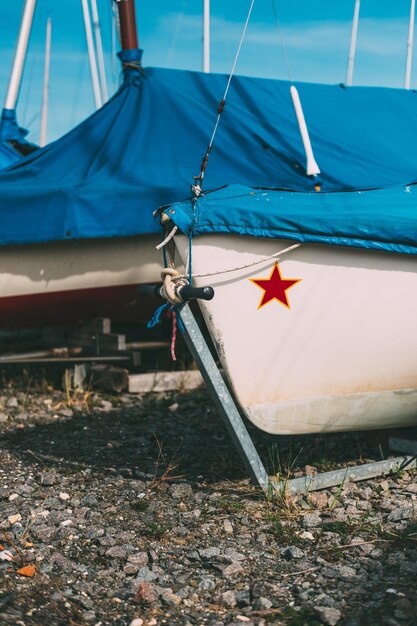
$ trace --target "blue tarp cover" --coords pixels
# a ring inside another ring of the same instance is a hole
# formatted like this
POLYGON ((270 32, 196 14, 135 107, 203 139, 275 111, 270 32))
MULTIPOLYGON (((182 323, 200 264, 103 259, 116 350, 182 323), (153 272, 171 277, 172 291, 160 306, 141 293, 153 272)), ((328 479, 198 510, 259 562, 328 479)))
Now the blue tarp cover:
MULTIPOLYGON (((107 104, 64 137, 20 161, 0 174, 0 243, 5 244, 81 238, 124 236, 159 231, 152 214, 159 206, 189 198, 193 176, 197 175, 216 119, 218 105, 224 93, 227 76, 187 71, 152 69, 126 71, 125 83, 107 104)), ((316 159, 323 173, 316 180, 305 174, 305 157, 287 81, 234 77, 208 165, 204 182, 204 189, 233 185, 290 189, 310 193, 318 181, 323 193, 314 195, 314 207, 327 207, 336 195, 323 192, 399 186, 417 181, 417 92, 404 90, 335 86, 299 83, 298 87, 316 159)), ((313 206, 305 214, 305 231, 318 227, 313 206)), ((404 210, 401 202, 390 208, 401 226, 404 210)), ((330 208, 327 221, 322 223, 322 228, 333 228, 330 208)), ((248 232, 257 230, 258 223, 250 225, 247 213, 248 232)), ((366 202, 361 205, 366 220, 366 202)), ((376 231, 371 237, 378 240, 376 231)))
POLYGON ((261 237, 282 238, 302 242, 359 247, 408 254, 417 254, 417 189, 415 185, 378 190, 347 192, 319 193, 292 192, 273 190, 257 190, 237 185, 233 185, 210 193, 193 202, 189 201, 172 205, 166 212, 174 223, 185 233, 192 237, 209 233, 228 233, 261 237))
POLYGON ((9 166, 19 160, 22 156, 7 143, 9 142, 0 142, 0 170, 9 166))
POLYGON ((22 144, 33 145, 26 141, 25 137, 28 133, 28 131, 17 124, 16 113, 14 109, 3 109, 0 120, 0 169, 8 167, 22 158, 22 154, 10 144, 10 141, 16 141, 22 144))

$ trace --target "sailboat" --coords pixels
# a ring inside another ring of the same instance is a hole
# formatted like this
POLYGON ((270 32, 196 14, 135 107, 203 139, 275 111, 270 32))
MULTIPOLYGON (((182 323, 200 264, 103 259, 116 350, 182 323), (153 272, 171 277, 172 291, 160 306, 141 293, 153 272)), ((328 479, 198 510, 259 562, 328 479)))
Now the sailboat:
MULTIPOLYGON (((189 197, 191 183, 189 174, 205 143, 205 128, 212 120, 213 108, 223 87, 225 76, 205 73, 143 67, 137 38, 134 1, 118 2, 122 48, 123 84, 115 95, 93 115, 60 139, 47 145, 0 174, 0 211, 4 217, 0 235, 0 325, 4 327, 71 323, 102 315, 125 320, 148 320, 155 308, 155 299, 139 294, 138 285, 161 283, 160 252, 155 249, 161 239, 160 229, 152 213, 162 204, 189 197), (201 111, 197 119, 188 105, 194 101, 201 111)), ((247 168, 240 174, 241 159, 230 160, 228 152, 237 148, 225 144, 224 157, 211 172, 212 186, 221 186, 234 177, 242 184, 247 178, 247 168)), ((252 183, 259 184, 266 180, 254 165, 252 183)))
POLYGON ((171 283, 171 305, 181 307, 181 287, 187 282, 198 288, 209 284, 214 290, 214 297, 198 303, 238 407, 259 428, 271 434, 293 434, 389 428, 417 425, 417 347, 412 329, 417 311, 417 163, 413 148, 417 139, 417 94, 411 90, 297 83, 302 102, 302 120, 295 114, 290 82, 234 77, 224 116, 217 128, 223 144, 212 143, 205 154, 193 198, 161 208, 159 215, 166 233, 172 235, 177 256, 186 268, 184 275, 167 249, 168 276, 171 282, 178 280, 178 290, 171 283), (210 167, 220 163, 226 145, 231 160, 239 158, 247 181, 242 185, 233 174, 222 188, 201 187, 201 181, 210 182, 210 167), (308 122, 310 148, 314 146, 313 168, 310 172, 302 130, 308 122), (256 183, 252 167, 259 168, 256 183))

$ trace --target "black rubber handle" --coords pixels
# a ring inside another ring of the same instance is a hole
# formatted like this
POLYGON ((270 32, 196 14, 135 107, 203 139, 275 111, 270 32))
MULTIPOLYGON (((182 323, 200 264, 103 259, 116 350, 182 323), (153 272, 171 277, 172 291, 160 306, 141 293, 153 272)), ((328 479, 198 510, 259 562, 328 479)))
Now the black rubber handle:
POLYGON ((161 286, 159 285, 139 285, 138 287, 138 291, 140 295, 145 296, 152 296, 161 299, 161 295, 160 292, 161 286))
MULTIPOLYGON (((199 288, 185 285, 177 290, 178 295, 185 301, 196 299, 211 300, 214 296, 214 289, 209 286, 199 288)), ((138 293, 143 296, 152 296, 161 299, 163 299, 161 295, 161 286, 149 285, 138 285, 138 293)))
POLYGON ((186 285, 178 289, 178 294, 183 300, 187 301, 193 299, 213 300, 214 295, 214 290, 211 286, 201 287, 199 288, 186 285))

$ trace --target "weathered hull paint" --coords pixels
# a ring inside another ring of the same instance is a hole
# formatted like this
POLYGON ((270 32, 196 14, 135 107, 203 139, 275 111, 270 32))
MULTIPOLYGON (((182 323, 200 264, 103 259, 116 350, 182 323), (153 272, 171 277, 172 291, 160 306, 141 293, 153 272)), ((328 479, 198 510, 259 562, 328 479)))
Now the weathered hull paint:
MULTIPOLYGON (((234 235, 206 235, 193 240, 193 275, 216 272, 215 276, 194 278, 195 286, 210 284, 215 288, 215 298, 209 302, 199 302, 202 313, 238 402, 250 420, 260 428, 273 434, 287 434, 387 428, 417 424, 417 339, 413 328, 417 313, 417 261, 414 257, 358 249, 306 244, 281 256, 279 265, 283 278, 302 279, 287 291, 289 308, 274 300, 257 309, 263 292, 249 279, 270 277, 274 261, 262 262, 248 269, 231 272, 224 271, 258 261, 290 246, 292 241, 259 239, 234 235)), ((180 255, 186 262, 188 243, 184 237, 175 237, 180 255)))
POLYGON ((158 305, 156 299, 139 297, 138 285, 160 283, 160 253, 154 248, 160 239, 158 235, 142 236, 118 239, 70 241, 31 245, 0 247, 0 327, 26 327, 35 325, 64 324, 89 319, 96 316, 108 316, 125 321, 145 321, 158 305))

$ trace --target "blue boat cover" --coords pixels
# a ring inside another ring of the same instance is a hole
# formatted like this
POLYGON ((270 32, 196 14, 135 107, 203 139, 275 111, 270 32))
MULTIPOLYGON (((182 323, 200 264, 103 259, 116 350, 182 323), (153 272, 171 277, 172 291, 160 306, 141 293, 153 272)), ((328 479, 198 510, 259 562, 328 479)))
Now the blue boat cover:
POLYGON ((11 142, 15 143, 17 145, 34 149, 34 145, 28 142, 25 138, 28 133, 28 131, 18 125, 16 118, 16 114, 14 109, 3 109, 0 121, 0 170, 9 166, 22 158, 24 151, 20 152, 17 148, 13 146, 11 142))
MULTIPOLYGON (((167 69, 133 69, 126 70, 124 84, 106 105, 62 138, 41 149, 0 173, 0 244, 6 244, 82 238, 117 237, 159 231, 152 214, 159 206, 190 198, 190 186, 197 175, 212 132, 228 76, 167 69)), ((235 184, 253 188, 272 188, 293 190, 307 194, 289 194, 288 206, 293 207, 297 197, 305 208, 304 231, 322 229, 324 237, 332 227, 334 212, 328 208, 337 195, 324 192, 403 186, 417 181, 417 93, 413 91, 299 83, 298 87, 316 159, 322 172, 316 179, 306 176, 304 151, 290 95, 289 82, 234 76, 203 181, 205 190, 235 184), (310 195, 317 183, 321 186, 321 193, 310 195)), ((257 219, 248 210, 245 228, 239 224, 241 232, 263 231, 257 219)), ((400 225, 409 206, 405 200, 391 208, 400 225)), ((364 199, 360 204, 364 223, 371 208, 364 199)), ((368 238, 379 240, 379 218, 368 238)), ((269 208, 265 203, 265 219, 270 223, 269 208)), ((397 199, 413 197, 399 191, 397 199)))
POLYGON ((165 211, 182 232, 192 237, 209 233, 228 233, 261 237, 282 238, 299 242, 349 246, 407 254, 417 254, 417 187, 413 185, 376 190, 326 193, 281 191, 264 189, 260 190, 236 185, 232 185, 204 195, 196 200, 174 204, 165 211))
POLYGON ((19 155, 15 149, 6 141, 4 142, 0 142, 0 170, 5 168, 9 166, 14 163, 21 158, 22 155, 19 155))

